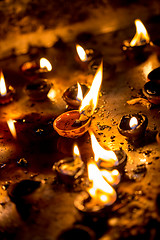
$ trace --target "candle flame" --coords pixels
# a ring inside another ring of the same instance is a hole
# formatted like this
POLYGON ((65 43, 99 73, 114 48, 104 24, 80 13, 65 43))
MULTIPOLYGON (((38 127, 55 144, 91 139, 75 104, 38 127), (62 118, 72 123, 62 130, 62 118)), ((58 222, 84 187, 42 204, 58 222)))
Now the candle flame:
POLYGON ((52 101, 54 101, 55 100, 56 92, 53 88, 51 88, 47 95, 48 98, 52 101))
POLYGON ((7 94, 7 90, 4 78, 3 72, 1 70, 0 77, 0 94, 1 96, 5 96, 7 94))
POLYGON ((136 33, 132 40, 131 39, 130 46, 136 46, 143 45, 145 43, 149 43, 150 39, 149 35, 145 27, 142 22, 138 19, 135 20, 136 29, 136 33))
POLYGON ((77 157, 81 159, 81 157, 78 146, 76 145, 78 144, 74 144, 73 151, 73 158, 76 159, 77 157))
POLYGON ((131 129, 135 129, 138 125, 138 121, 136 117, 132 117, 129 122, 129 125, 131 129))
POLYGON ((17 137, 16 131, 14 123, 15 122, 11 119, 10 118, 7 122, 8 126, 13 137, 14 138, 16 139, 17 137))
POLYGON ((81 114, 83 112, 87 117, 91 117, 93 115, 94 111, 97 106, 98 102, 99 93, 102 81, 103 71, 103 63, 102 61, 95 75, 91 86, 90 89, 84 98, 81 103, 80 109, 79 110, 81 114))
POLYGON ((118 160, 116 155, 113 151, 109 150, 107 150, 101 147, 96 138, 94 134, 90 129, 89 132, 91 139, 92 149, 94 153, 94 158, 96 162, 101 164, 104 167, 110 167, 114 166, 118 164, 118 160))
POLYGON ((79 57, 82 62, 86 62, 87 60, 87 55, 84 49, 82 48, 84 47, 82 47, 78 44, 77 43, 76 48, 77 52, 79 57))
POLYGON ((105 170, 101 170, 101 173, 104 178, 107 182, 113 186, 117 185, 120 181, 120 174, 118 170, 116 169, 115 169, 111 171, 105 170))
POLYGON ((51 71, 52 70, 52 66, 50 62, 45 58, 41 58, 40 61, 40 68, 45 68, 48 70, 46 71, 51 71))
POLYGON ((110 186, 108 182, 106 182, 102 175, 100 170, 98 168, 94 162, 89 162, 87 166, 88 168, 88 177, 91 182, 92 182, 92 186, 87 190, 92 198, 96 203, 106 205, 110 205, 114 203, 116 199, 117 196, 115 190, 110 186))
POLYGON ((78 90, 77 97, 75 98, 79 101, 82 101, 83 97, 82 89, 80 84, 77 82, 78 90))

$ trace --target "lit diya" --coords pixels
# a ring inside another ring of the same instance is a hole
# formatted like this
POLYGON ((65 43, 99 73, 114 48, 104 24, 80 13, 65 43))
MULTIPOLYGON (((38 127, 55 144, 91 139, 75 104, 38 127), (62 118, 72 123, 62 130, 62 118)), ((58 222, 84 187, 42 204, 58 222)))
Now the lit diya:
POLYGON ((41 101, 47 99, 48 95, 48 94, 50 90, 53 85, 53 84, 49 82, 45 79, 37 79, 33 82, 32 82, 25 87, 25 91, 31 100, 36 101, 41 101))
POLYGON ((85 166, 84 167, 84 162, 82 161, 80 153, 77 145, 75 143, 73 150, 73 157, 69 157, 64 159, 62 159, 54 164, 53 168, 56 172, 58 176, 62 181, 63 182, 69 185, 71 185, 73 186, 74 181, 78 179, 83 175, 85 166))
POLYGON ((21 65, 20 69, 24 74, 27 78, 32 79, 38 78, 39 77, 43 77, 44 75, 42 74, 50 72, 52 70, 52 66, 50 62, 45 58, 41 58, 40 61, 30 61, 26 62, 21 65))
POLYGON ((120 133, 128 138, 134 142, 134 141, 139 139, 143 137, 144 137, 145 131, 148 124, 148 119, 144 114, 138 113, 136 114, 130 114, 124 115, 120 121, 120 123, 118 127, 118 129, 120 133))
POLYGON ((127 156, 125 152, 122 149, 118 150, 112 151, 109 149, 105 149, 101 146, 100 145, 95 136, 92 130, 89 130, 89 132, 91 139, 92 151, 93 149, 94 157, 95 161, 100 168, 107 169, 109 170, 110 169, 116 168, 120 170, 121 168, 121 171, 126 163, 127 157, 127 156))
POLYGON ((13 101, 13 99, 15 92, 14 88, 10 85, 11 86, 6 86, 6 85, 3 73, 4 72, 0 71, 0 104, 7 104, 13 101))
POLYGON ((138 19, 135 20, 136 29, 136 33, 132 40, 130 41, 126 40, 124 41, 122 46, 122 50, 126 53, 127 57, 133 57, 142 54, 144 47, 150 43, 150 38, 148 33, 145 27, 142 22, 138 19))
POLYGON ((90 182, 90 186, 86 189, 86 191, 80 193, 75 200, 74 203, 75 206, 80 212, 90 214, 96 214, 100 213, 105 210, 111 210, 110 206, 116 201, 117 196, 116 192, 113 187, 109 184, 103 176, 102 172, 98 169, 98 167, 95 162, 90 160, 87 165, 88 171, 88 177, 90 182))
POLYGON ((156 68, 149 73, 147 77, 148 81, 152 81, 157 83, 160 84, 160 67, 159 67, 157 68, 156 68))
POLYGON ((91 123, 91 118, 98 103, 98 101, 99 93, 102 81, 102 74, 103 64, 101 63, 95 75, 90 89, 82 101, 79 110, 73 110, 62 114, 56 118, 53 124, 54 129, 58 132, 59 135, 70 138, 74 138, 82 136, 88 129, 91 123))

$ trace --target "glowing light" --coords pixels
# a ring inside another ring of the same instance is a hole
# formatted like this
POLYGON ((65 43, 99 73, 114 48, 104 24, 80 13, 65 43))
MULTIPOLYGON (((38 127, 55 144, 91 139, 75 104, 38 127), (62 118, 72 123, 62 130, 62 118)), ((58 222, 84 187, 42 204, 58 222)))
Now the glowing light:
POLYGON ((55 99, 56 93, 54 89, 52 88, 51 88, 47 95, 48 98, 52 101, 56 100, 55 99))
POLYGON ((117 196, 115 191, 105 180, 102 175, 100 171, 94 162, 89 162, 87 166, 88 168, 88 177, 92 184, 93 185, 89 188, 87 190, 92 198, 95 202, 96 203, 104 205, 110 205, 114 203, 116 199, 117 196))
POLYGON ((1 70, 0 75, 0 92, 1 96, 5 96, 7 94, 7 90, 4 78, 3 72, 1 70))
POLYGON ((83 112, 87 117, 91 117, 93 115, 94 111, 97 106, 98 102, 99 93, 102 81, 103 69, 103 63, 101 63, 95 75, 91 86, 89 91, 84 98, 81 103, 80 109, 79 110, 81 114, 83 112))
POLYGON ((80 84, 77 82, 78 90, 77 96, 76 99, 80 101, 82 101, 83 97, 82 89, 80 84))
POLYGON ((118 170, 115 169, 111 171, 105 170, 101 170, 101 173, 104 178, 107 182, 113 186, 117 185, 120 181, 120 174, 118 170))
POLYGON ((135 129, 138 125, 138 121, 136 117, 132 117, 130 120, 129 125, 131 129, 135 129))
POLYGON ((14 121, 11 119, 10 118, 7 122, 9 128, 12 135, 15 139, 17 138, 16 129, 15 128, 14 121))
POLYGON ((130 46, 136 46, 143 45, 145 43, 149 43, 150 39, 150 38, 146 29, 142 22, 138 19, 135 20, 136 29, 136 33, 132 40, 131 39, 130 46))
POLYGON ((118 164, 118 160, 116 155, 113 151, 109 150, 107 150, 101 147, 96 138, 94 134, 90 129, 89 131, 89 135, 90 133, 91 139, 92 149, 94 153, 94 158, 97 163, 100 160, 101 165, 104 167, 110 167, 114 166, 118 164))
POLYGON ((50 62, 45 58, 41 58, 40 61, 40 68, 44 68, 42 69, 46 68, 48 70, 46 71, 51 71, 52 70, 52 66, 50 62))
POLYGON ((76 47, 77 52, 79 57, 81 61, 86 62, 87 60, 87 55, 84 49, 83 50, 83 46, 82 48, 81 46, 77 44, 76 47))

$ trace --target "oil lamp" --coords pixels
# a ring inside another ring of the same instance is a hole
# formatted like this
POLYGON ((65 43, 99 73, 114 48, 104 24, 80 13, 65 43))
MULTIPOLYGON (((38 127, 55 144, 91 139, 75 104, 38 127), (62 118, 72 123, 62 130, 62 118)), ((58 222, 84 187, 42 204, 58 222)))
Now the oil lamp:
POLYGON ((160 83, 157 81, 149 81, 146 83, 145 84, 143 88, 143 94, 147 97, 148 101, 156 105, 159 105, 160 103, 160 83))
POLYGON ((107 169, 118 168, 118 169, 122 167, 122 166, 124 167, 125 162, 126 164, 127 157, 126 153, 121 149, 121 150, 112 151, 108 149, 105 149, 101 146, 100 145, 95 136, 92 130, 89 130, 90 138, 91 136, 91 141, 92 149, 94 154, 94 158, 98 166, 101 168, 107 169))
POLYGON ((89 89, 89 87, 88 86, 84 84, 80 84, 77 82, 78 83, 68 88, 64 93, 62 97, 67 104, 67 108, 76 109, 78 109, 80 107, 82 99, 83 99, 83 95, 84 97, 89 89))
POLYGON ((122 49, 126 54, 126 56, 130 58, 131 57, 135 57, 140 55, 141 54, 142 54, 144 47, 150 43, 150 38, 148 33, 142 22, 138 19, 135 20, 136 29, 136 33, 131 41, 126 40, 123 42, 122 49))
POLYGON ((25 91, 31 100, 36 101, 41 101, 45 99, 47 99, 48 95, 49 92, 52 86, 52 83, 50 83, 46 80, 44 79, 37 79, 33 82, 32 82, 25 87, 25 91))
POLYGON ((15 91, 13 87, 11 86, 6 86, 4 76, 2 70, 0 73, 0 104, 7 104, 12 101, 13 101, 13 97, 15 93, 15 91))
POLYGON ((148 74, 147 79, 148 81, 152 81, 160 84, 160 67, 154 69, 148 74))
POLYGON ((148 124, 148 120, 146 116, 144 114, 138 113, 136 114, 129 114, 125 115, 121 118, 120 123, 118 127, 119 132, 123 135, 130 139, 130 140, 134 142, 143 137, 144 137, 145 131, 148 124))
POLYGON ((74 143, 73 153, 73 157, 69 157, 64 159, 62 159, 54 164, 53 168, 56 172, 61 181, 69 185, 73 185, 74 181, 78 179, 83 175, 84 171, 84 164, 81 158, 79 150, 77 145, 75 144, 74 143))
POLYGON ((45 74, 51 71, 52 70, 52 66, 50 62, 45 58, 41 58, 40 61, 30 61, 26 62, 21 65, 20 69, 24 74, 27 78, 31 80, 34 79, 41 77, 44 77, 44 72, 45 74))
POLYGON ((73 110, 62 114, 55 119, 53 125, 54 129, 58 132, 59 135, 70 138, 74 138, 82 136, 88 129, 90 125, 91 121, 91 118, 98 103, 98 98, 101 84, 102 80, 102 71, 103 67, 101 63, 95 75, 90 89, 82 101, 79 110, 73 110))
POLYGON ((90 186, 88 187, 87 187, 86 191, 80 193, 75 200, 74 203, 75 206, 80 212, 90 214, 95 214, 100 213, 105 210, 109 210, 111 205, 116 201, 117 196, 116 192, 113 188, 104 178, 101 172, 95 162, 90 160, 87 165, 88 171, 88 177, 90 182, 90 186))

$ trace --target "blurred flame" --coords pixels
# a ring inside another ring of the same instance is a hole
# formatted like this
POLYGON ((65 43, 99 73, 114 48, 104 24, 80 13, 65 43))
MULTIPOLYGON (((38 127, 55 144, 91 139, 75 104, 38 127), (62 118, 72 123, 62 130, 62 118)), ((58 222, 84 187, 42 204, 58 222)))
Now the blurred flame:
POLYGON ((5 96, 7 94, 7 90, 4 78, 3 72, 1 70, 0 76, 1 74, 0 79, 0 92, 1 96, 5 96))
POLYGON ((97 106, 99 94, 100 89, 102 81, 103 69, 103 63, 101 62, 100 66, 99 66, 95 75, 91 86, 89 91, 84 98, 81 103, 80 110, 79 108, 80 113, 84 112, 84 116, 85 115, 88 117, 92 116, 94 111, 97 106))
POLYGON ((116 155, 113 151, 109 150, 106 150, 100 146, 94 134, 90 129, 89 132, 91 137, 91 141, 92 147, 94 154, 94 158, 97 163, 99 161, 97 160, 103 161, 104 165, 106 165, 108 167, 114 166, 118 164, 118 160, 116 155))
POLYGON ((40 68, 45 68, 48 70, 46 71, 51 71, 52 70, 52 66, 50 62, 45 58, 41 58, 40 61, 40 68))
POLYGON ((132 117, 129 122, 129 125, 131 129, 135 129, 138 125, 138 121, 136 117, 132 117))
POLYGON ((83 97, 82 89, 80 84, 77 82, 78 89, 77 98, 76 99, 80 101, 82 101, 83 97))
POLYGON ((56 95, 56 91, 52 88, 51 88, 47 95, 48 98, 52 101, 54 101, 56 95))
POLYGON ((145 40, 145 43, 148 43, 150 40, 150 38, 146 29, 142 22, 138 19, 135 20, 136 29, 136 33, 132 40, 131 39, 130 46, 135 46, 142 45, 145 40))
POLYGON ((76 165, 77 164, 78 165, 81 161, 81 157, 79 149, 77 145, 78 144, 74 144, 73 151, 73 156, 75 164, 76 165))
POLYGON ((15 139, 17 138, 16 131, 14 123, 15 122, 11 119, 10 118, 7 122, 9 128, 12 135, 15 139))
POLYGON ((92 182, 92 186, 87 190, 92 198, 96 201, 96 203, 107 205, 110 205, 114 203, 116 199, 116 195, 117 197, 115 190, 106 182, 96 164, 92 162, 89 162, 87 166, 88 168, 88 177, 91 182, 92 182))
POLYGON ((82 48, 78 43, 76 46, 76 48, 77 52, 80 59, 80 60, 84 62, 87 61, 87 55, 84 49, 83 50, 83 46, 82 48))
POLYGON ((101 173, 104 178, 107 182, 113 186, 117 185, 120 181, 120 174, 118 170, 115 169, 111 171, 105 170, 101 170, 101 173))

